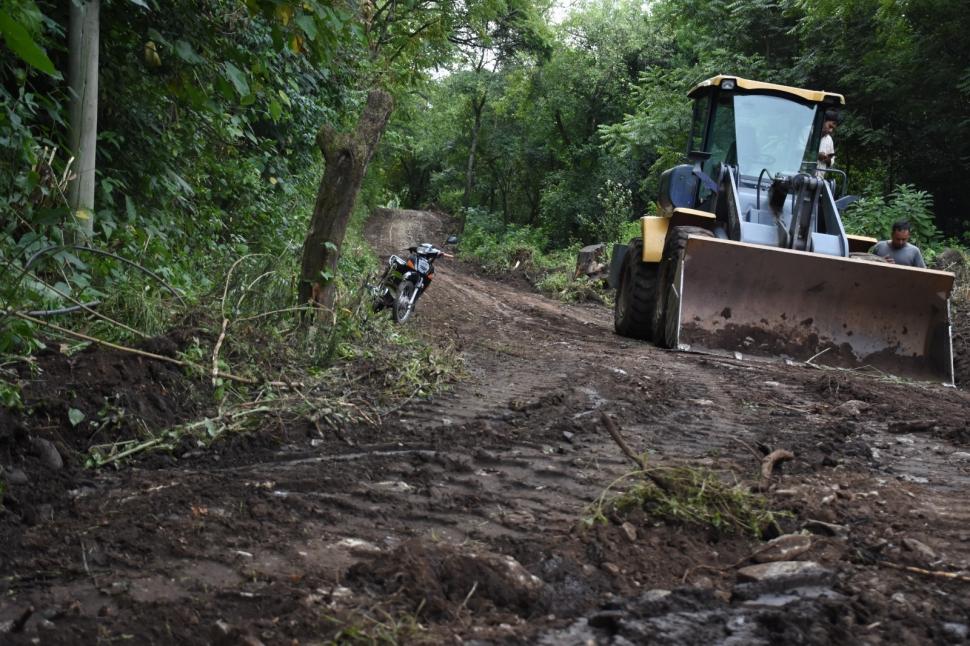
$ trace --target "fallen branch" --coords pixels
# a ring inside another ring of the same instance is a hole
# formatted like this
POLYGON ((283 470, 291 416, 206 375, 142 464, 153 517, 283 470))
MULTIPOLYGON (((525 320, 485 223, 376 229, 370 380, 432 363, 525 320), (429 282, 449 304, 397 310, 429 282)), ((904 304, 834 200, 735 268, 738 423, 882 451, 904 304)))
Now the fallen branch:
POLYGON ((777 465, 786 461, 794 460, 795 456, 792 452, 784 449, 776 449, 762 459, 762 477, 767 480, 771 478, 774 470, 777 465))
POLYGON ((458 607, 455 613, 456 619, 460 618, 461 614, 476 591, 478 586, 478 581, 475 581, 467 594, 462 602, 458 607))
POLYGON ((269 311, 254 315, 234 319, 236 323, 246 322, 278 314, 297 311, 307 311, 311 309, 302 304, 301 306, 295 306, 269 311))
POLYGON ((813 363, 814 359, 815 359, 822 355, 831 350, 831 346, 826 348, 814 355, 812 357, 805 361, 806 365, 814 366, 817 365, 813 363))
MULTIPOLYGON (((64 328, 55 324, 35 318, 21 312, 9 311, 8 314, 24 320, 50 328, 68 336, 95 343, 105 347, 184 367, 190 367, 200 371, 205 370, 199 365, 194 363, 136 349, 110 342, 78 332, 64 328)), ((282 388, 290 387, 290 385, 283 382, 273 381, 262 381, 226 373, 221 373, 222 378, 250 385, 267 385, 282 388)))
POLYGON ((970 582, 970 576, 962 574, 956 573, 932 570, 928 570, 912 566, 908 566, 886 561, 878 561, 878 564, 886 566, 894 569, 930 576, 966 582, 970 582))
POLYGON ((223 318, 221 331, 213 350, 212 357, 212 383, 213 387, 217 387, 219 374, 218 363, 218 355, 226 335, 227 328, 229 324, 229 318, 223 318))
POLYGON ((22 611, 19 616, 10 622, 9 623, 9 633, 21 633, 23 630, 27 622, 36 610, 32 605, 22 611))
POLYGON ((888 424, 888 431, 892 433, 927 432, 940 425, 938 421, 933 419, 924 419, 922 420, 910 420, 890 421, 888 424))
POLYGON ((609 434, 618 445, 625 455, 631 459, 641 470, 644 476, 660 489, 666 493, 672 493, 672 488, 669 482, 649 471, 645 462, 642 457, 634 453, 622 438, 614 422, 605 411, 601 411, 601 418, 609 434))
MULTIPOLYGON (((214 347, 212 355, 212 383, 213 387, 217 387, 219 374, 218 363, 218 356, 225 337, 230 320, 225 310, 225 306, 232 274, 238 265, 244 260, 252 256, 250 255, 244 255, 236 260, 232 265, 227 273, 220 307, 223 317, 220 334, 214 347)), ((245 291, 240 298, 240 304, 245 295, 245 291)))
POLYGON ((378 411, 378 422, 382 424, 383 420, 381 419, 403 408, 420 393, 423 386, 419 384, 415 389, 410 396, 405 399, 404 401, 389 409, 384 411, 378 411))
POLYGON ((760 454, 746 442, 738 438, 729 435, 729 438, 748 450, 757 461, 763 461, 763 456, 760 454))
POLYGON ((62 313, 70 313, 79 309, 85 311, 94 316, 130 332, 145 339, 150 338, 148 334, 142 332, 102 314, 92 308, 100 303, 100 301, 93 301, 90 303, 83 303, 77 299, 45 281, 31 272, 27 272, 27 276, 41 283, 47 288, 51 290, 60 296, 76 304, 74 306, 52 310, 41 310, 29 313, 31 315, 40 317, 62 313))
POLYGON ((630 458, 641 470, 646 471, 647 467, 645 462, 642 457, 633 452, 620 435, 618 430, 610 417, 605 412, 601 412, 601 418, 608 432, 626 456, 630 458))
POLYGON ((103 250, 83 245, 53 245, 41 249, 34 253, 25 263, 21 274, 16 278, 15 283, 20 281, 23 276, 36 259, 45 254, 62 250, 71 249, 86 251, 94 254, 113 258, 137 269, 152 277, 160 283, 171 293, 177 298, 182 305, 185 305, 185 301, 180 293, 160 276, 154 272, 128 259, 113 253, 103 250))

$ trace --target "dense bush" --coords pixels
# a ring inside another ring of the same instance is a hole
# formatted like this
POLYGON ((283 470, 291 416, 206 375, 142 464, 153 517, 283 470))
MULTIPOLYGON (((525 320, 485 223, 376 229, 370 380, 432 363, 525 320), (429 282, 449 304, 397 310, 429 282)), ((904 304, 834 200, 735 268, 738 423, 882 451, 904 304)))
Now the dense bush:
POLYGON ((932 209, 934 201, 929 193, 915 189, 912 185, 900 184, 887 198, 877 197, 863 197, 848 208, 843 219, 847 232, 885 239, 889 238, 893 223, 906 219, 911 225, 911 242, 919 246, 932 257, 941 239, 940 233, 935 223, 932 209))

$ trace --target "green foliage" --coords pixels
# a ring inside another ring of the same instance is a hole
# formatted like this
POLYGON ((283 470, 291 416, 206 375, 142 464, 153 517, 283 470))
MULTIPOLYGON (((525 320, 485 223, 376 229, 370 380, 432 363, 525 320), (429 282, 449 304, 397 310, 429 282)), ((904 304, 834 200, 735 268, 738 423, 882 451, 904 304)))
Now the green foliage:
MULTIPOLYGON (((547 234, 546 247, 605 238, 615 227, 616 208, 629 208, 631 219, 650 213, 661 172, 684 160, 690 103, 685 94, 697 82, 716 74, 733 74, 795 86, 843 92, 847 102, 836 138, 837 168, 847 171, 852 192, 866 196, 866 227, 883 224, 897 199, 901 210, 914 191, 934 195, 933 205, 921 197, 911 204, 917 220, 927 211, 937 229, 958 237, 967 229, 963 214, 962 175, 970 155, 970 115, 962 98, 970 97, 970 75, 964 62, 970 57, 970 41, 959 36, 960 26, 970 24, 970 4, 955 2, 888 3, 870 0, 807 2, 656 0, 645 13, 640 2, 599 0, 578 5, 553 35, 556 44, 548 58, 525 61, 505 60, 491 72, 471 64, 432 83, 408 109, 408 120, 391 124, 395 149, 380 160, 389 168, 390 189, 408 206, 419 207, 433 203, 450 210, 466 206, 491 212, 505 225, 530 226, 547 234), (471 96, 484 97, 474 160, 471 153, 475 112, 471 96), (900 184, 912 189, 886 201, 877 198, 900 184), (469 160, 473 162, 473 189, 465 202, 469 160)), ((919 241, 932 244, 934 232, 921 220, 919 241)))
POLYGON ((536 286, 539 290, 552 296, 563 302, 585 302, 589 301, 604 302, 607 297, 601 281, 591 281, 587 276, 574 277, 573 272, 564 268, 546 273, 536 281, 536 286))
POLYGON ((911 227, 911 242, 929 249, 935 248, 940 241, 940 234, 934 220, 932 195, 925 191, 917 190, 913 185, 901 184, 885 199, 877 197, 868 197, 862 198, 848 208, 843 219, 848 233, 859 234, 884 239, 890 236, 893 223, 900 220, 909 220, 911 227))
POLYGON ((420 614, 423 607, 423 601, 414 614, 390 613, 381 609, 377 609, 370 612, 359 612, 349 617, 325 616, 324 619, 333 633, 325 643, 329 645, 366 646, 391 646, 404 643, 422 643, 426 630, 419 621, 420 614))
MULTIPOLYGON (((240 255, 255 251, 296 255, 320 173, 314 133, 349 96, 341 76, 348 67, 335 59, 339 47, 354 40, 349 13, 315 1, 291 5, 253 1, 240 11, 227 12, 218 0, 203 3, 177 2, 156 13, 145 4, 109 3, 102 8, 99 85, 106 100, 100 107, 96 228, 93 244, 151 269, 193 301, 214 287, 213 280, 240 255)), ((54 85, 5 57, 0 66, 0 206, 5 215, 0 226, 0 258, 9 276, 19 276, 31 255, 46 246, 63 244, 75 235, 66 204, 68 104, 64 83, 54 85)), ((23 311, 57 309, 82 301, 102 301, 101 311, 148 335, 160 332, 176 315, 171 294, 147 274, 118 261, 65 250, 35 260, 29 271, 0 292, 4 307, 23 311)), ((30 0, 13 5, 34 36, 64 39, 66 13, 43 5, 45 17, 30 0)), ((0 346, 24 348, 24 334, 35 331, 2 323, 0 346)), ((123 329, 100 320, 87 330, 114 341, 131 338, 123 329)))
MULTIPOLYGON (((34 68, 52 76, 58 76, 52 62, 44 49, 35 42, 29 28, 14 18, 11 14, 4 10, 0 10, 0 35, 7 47, 25 62, 34 68)), ((19 2, 20 7, 14 7, 21 9, 21 16, 29 19, 36 30, 39 16, 36 7, 33 2, 19 2)))
POLYGON ((542 256, 544 237, 541 231, 527 226, 503 226, 500 219, 485 211, 477 209, 468 209, 465 216, 465 227, 461 243, 462 256, 471 259, 480 265, 483 270, 490 273, 503 273, 515 268, 530 269, 536 266, 536 259, 542 256))
POLYGON ((655 467, 650 472, 654 478, 661 479, 667 487, 660 488, 642 472, 633 472, 611 484, 600 496, 584 520, 584 525, 591 526, 598 523, 608 523, 610 518, 621 519, 632 511, 643 511, 653 520, 667 523, 700 526, 724 533, 743 533, 762 539, 766 532, 777 527, 777 519, 788 514, 784 512, 772 511, 767 500, 740 483, 725 483, 717 473, 704 468, 680 467, 655 467), (635 482, 623 492, 610 497, 610 491, 622 481, 633 477, 635 482))
MULTIPOLYGON (((539 290, 565 302, 592 301, 603 302, 606 292, 600 281, 592 281, 585 277, 574 278, 575 260, 580 245, 571 245, 563 249, 547 251, 545 243, 546 237, 542 231, 530 227, 502 226, 498 219, 486 212, 470 209, 467 213, 465 230, 461 244, 461 256, 473 261, 488 273, 496 275, 518 272, 532 282, 539 290)), ((626 223, 619 223, 617 231, 622 232, 629 229, 626 223)))
POLYGON ((632 212, 632 189, 610 179, 607 179, 602 190, 596 196, 601 206, 601 210, 593 216, 581 216, 580 221, 583 226, 594 233, 594 239, 604 241, 615 241, 619 239, 625 223, 630 220, 632 212))
POLYGON ((0 405, 9 410, 17 410, 21 409, 23 405, 20 387, 18 383, 14 381, 8 381, 0 376, 0 405))

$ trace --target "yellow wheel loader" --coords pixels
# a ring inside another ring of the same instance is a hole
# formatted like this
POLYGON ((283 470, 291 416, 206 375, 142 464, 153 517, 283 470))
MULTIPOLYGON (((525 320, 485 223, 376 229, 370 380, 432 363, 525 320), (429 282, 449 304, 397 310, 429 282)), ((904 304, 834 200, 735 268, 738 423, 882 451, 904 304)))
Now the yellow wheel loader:
POLYGON ((615 329, 619 335, 653 341, 663 347, 695 351, 783 357, 843 368, 870 367, 896 376, 953 384, 949 303, 954 277, 951 273, 889 264, 865 253, 877 240, 845 234, 841 211, 856 198, 846 195, 836 200, 836 185, 845 193, 846 176, 839 170, 817 168, 822 122, 833 117, 845 102, 840 94, 801 89, 729 76, 716 76, 697 85, 687 95, 695 101, 686 162, 662 173, 657 214, 641 218, 642 236, 613 249, 609 282, 616 288, 615 329))

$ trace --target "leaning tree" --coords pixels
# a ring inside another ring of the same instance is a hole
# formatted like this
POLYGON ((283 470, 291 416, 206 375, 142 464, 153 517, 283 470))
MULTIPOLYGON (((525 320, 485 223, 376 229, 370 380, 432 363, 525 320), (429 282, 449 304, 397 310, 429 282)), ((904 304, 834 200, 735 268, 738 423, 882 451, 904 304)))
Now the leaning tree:
POLYGON ((354 9, 361 36, 352 57, 357 60, 366 102, 356 123, 351 129, 341 130, 329 124, 320 128, 316 138, 326 163, 303 248, 298 295, 300 302, 331 309, 336 295, 333 282, 344 237, 366 170, 388 122, 394 105, 393 94, 411 86, 423 78, 427 71, 453 60, 461 48, 472 44, 495 47, 496 52, 519 43, 534 43, 542 39, 543 26, 538 17, 537 6, 542 0, 416 0, 409 2, 386 0, 375 3, 358 3, 354 9))

